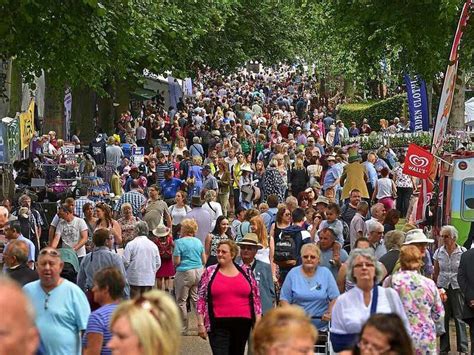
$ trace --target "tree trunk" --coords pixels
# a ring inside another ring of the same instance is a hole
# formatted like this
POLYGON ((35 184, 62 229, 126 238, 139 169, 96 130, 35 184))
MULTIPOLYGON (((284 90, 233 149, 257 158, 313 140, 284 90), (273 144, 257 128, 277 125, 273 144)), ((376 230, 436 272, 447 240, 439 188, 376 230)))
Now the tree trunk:
POLYGON ((75 130, 80 130, 80 138, 83 143, 87 143, 95 137, 95 125, 94 118, 96 107, 95 109, 96 94, 91 88, 82 88, 80 89, 73 89, 72 94, 72 114, 71 131, 74 135, 75 130))
POLYGON ((45 135, 49 131, 55 131, 58 138, 64 139, 64 92, 60 90, 54 88, 48 84, 48 79, 53 74, 45 73, 45 110, 43 123, 42 127, 42 131, 45 135))
POLYGON ((350 98, 354 96, 355 92, 355 85, 354 81, 350 79, 344 78, 343 81, 343 92, 346 97, 350 98))
POLYGON ((10 95, 8 115, 10 117, 15 117, 16 113, 21 111, 22 93, 22 80, 18 63, 14 60, 10 60, 10 64, 11 68, 10 73, 10 95))
POLYGON ((463 130, 465 129, 465 119, 464 114, 465 108, 464 104, 465 100, 465 76, 463 71, 459 70, 456 79, 455 89, 452 107, 448 123, 450 131, 463 130))

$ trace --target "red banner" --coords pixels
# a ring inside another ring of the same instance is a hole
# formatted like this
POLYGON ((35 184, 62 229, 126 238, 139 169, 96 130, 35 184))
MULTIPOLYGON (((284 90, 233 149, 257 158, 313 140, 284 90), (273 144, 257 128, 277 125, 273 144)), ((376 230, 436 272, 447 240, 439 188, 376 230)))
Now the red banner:
POLYGON ((403 171, 404 174, 426 179, 429 177, 431 168, 433 162, 434 156, 426 150, 413 143, 409 145, 405 160, 403 171))

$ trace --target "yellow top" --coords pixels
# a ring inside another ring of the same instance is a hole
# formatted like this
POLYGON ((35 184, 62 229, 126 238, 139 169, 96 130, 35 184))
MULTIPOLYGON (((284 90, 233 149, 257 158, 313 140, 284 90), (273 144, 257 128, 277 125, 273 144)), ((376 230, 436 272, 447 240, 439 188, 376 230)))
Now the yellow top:
POLYGON ((349 198, 350 192, 351 190, 356 189, 360 190, 362 198, 369 198, 369 196, 366 184, 364 177, 366 174, 366 170, 364 165, 358 161, 353 162, 344 166, 343 175, 347 175, 346 176, 343 187, 342 194, 342 200, 349 198))

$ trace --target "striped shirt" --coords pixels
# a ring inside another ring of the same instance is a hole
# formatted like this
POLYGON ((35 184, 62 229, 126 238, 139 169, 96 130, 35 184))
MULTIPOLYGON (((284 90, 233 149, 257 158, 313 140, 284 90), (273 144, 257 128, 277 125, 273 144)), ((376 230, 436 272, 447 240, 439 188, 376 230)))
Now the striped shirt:
POLYGON ((133 213, 134 216, 141 217, 141 210, 142 206, 146 203, 146 199, 144 195, 139 192, 135 190, 134 190, 127 192, 121 196, 114 208, 115 211, 119 211, 121 210, 121 206, 125 203, 129 203, 132 205, 133 213))
POLYGON ((168 162, 164 164, 157 164, 156 168, 157 184, 157 185, 161 185, 161 182, 164 181, 164 173, 166 170, 170 170, 173 171, 173 167, 171 163, 169 162, 168 162))
POLYGON ((116 308, 118 304, 108 304, 99 308, 90 314, 88 321, 87 327, 82 341, 83 347, 87 347, 87 337, 89 333, 93 333, 100 334, 103 336, 101 355, 107 355, 112 353, 110 349, 106 345, 110 340, 112 336, 110 329, 109 330, 110 321, 112 314, 116 308))

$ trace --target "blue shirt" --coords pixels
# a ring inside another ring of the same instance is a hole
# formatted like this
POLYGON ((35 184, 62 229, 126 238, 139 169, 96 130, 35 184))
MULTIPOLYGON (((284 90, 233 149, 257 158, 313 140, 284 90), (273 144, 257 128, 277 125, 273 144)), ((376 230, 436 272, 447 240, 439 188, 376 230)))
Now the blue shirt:
POLYGON ((168 199, 175 198, 176 194, 178 191, 182 183, 183 183, 182 180, 172 177, 171 179, 167 180, 166 179, 161 182, 160 185, 164 199, 168 199))
POLYGON ((35 323, 38 330, 44 347, 47 354, 63 355, 81 354, 80 331, 85 330, 87 326, 88 319, 90 314, 90 308, 85 294, 79 287, 64 278, 61 284, 49 292, 49 297, 41 286, 39 280, 26 284, 23 289, 33 305, 35 312, 35 323))
POLYGON ((341 177, 342 173, 342 169, 336 164, 331 167, 330 167, 325 176, 323 186, 323 190, 329 189, 328 188, 332 185, 333 185, 336 180, 341 177))
MULTIPOLYGON (((335 281, 337 279, 337 275, 340 268, 334 265, 331 265, 330 260, 334 259, 333 258, 333 249, 331 248, 327 250, 321 250, 320 264, 318 265, 328 268, 331 272, 334 277, 335 281)), ((340 251, 340 262, 343 263, 348 259, 348 255, 346 251, 342 248, 340 251)))
MULTIPOLYGON (((35 246, 33 242, 27 238, 22 235, 21 235, 16 239, 19 240, 24 241, 28 246, 29 251, 28 254, 28 262, 31 261, 35 262, 35 246)), ((6 244, 4 249, 4 253, 6 252, 8 248, 10 242, 6 244)), ((4 266, 4 270, 6 270, 7 266, 5 264, 4 266)))
POLYGON ((368 180, 374 189, 378 178, 377 172, 373 164, 367 161, 363 163, 366 168, 368 176, 368 180))
POLYGON ((112 314, 117 307, 117 304, 108 304, 99 308, 93 312, 91 314, 88 321, 87 326, 82 342, 84 347, 88 346, 87 345, 87 335, 90 333, 94 333, 101 334, 103 337, 101 355, 105 355, 112 354, 111 350, 106 346, 112 337, 110 329, 110 322, 112 314))
MULTIPOLYGON (((336 282, 329 269, 322 267, 317 267, 315 274, 310 279, 303 275, 302 266, 297 266, 290 270, 282 286, 280 299, 289 303, 298 305, 303 308, 309 317, 321 317, 328 309, 329 302, 339 296, 339 291, 336 282)), ((324 322, 319 319, 312 319, 314 325, 321 330, 328 327, 328 323, 324 322)))
POLYGON ((176 240, 174 249, 173 256, 180 256, 180 264, 176 267, 176 271, 186 271, 194 269, 199 269, 203 267, 202 258, 202 254, 204 251, 203 245, 199 239, 195 237, 184 237, 176 240))

